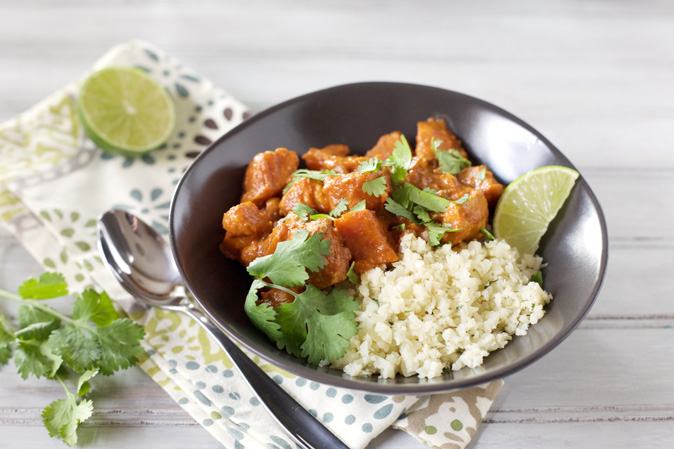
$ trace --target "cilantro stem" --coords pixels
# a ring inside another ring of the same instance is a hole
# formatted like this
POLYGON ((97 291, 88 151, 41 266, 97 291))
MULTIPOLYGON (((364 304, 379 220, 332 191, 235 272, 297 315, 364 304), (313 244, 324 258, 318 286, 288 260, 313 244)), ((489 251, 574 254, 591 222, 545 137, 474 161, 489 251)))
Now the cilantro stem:
POLYGON ((48 313, 56 317, 65 322, 70 323, 74 323, 74 320, 67 316, 60 313, 52 308, 38 303, 33 300, 27 300, 18 295, 8 292, 4 290, 0 289, 0 297, 4 297, 7 299, 26 305, 30 305, 38 309, 48 313))
MULTIPOLYGON (((74 323, 74 320, 67 316, 57 311, 50 307, 37 303, 31 300, 29 304, 41 310, 51 314, 65 322, 72 324, 74 323)), ((26 301, 22 301, 20 302, 26 303, 26 301)))
POLYGON ((23 301, 22 297, 18 295, 8 292, 4 290, 0 289, 0 296, 5 297, 5 298, 17 301, 23 301))
POLYGON ((292 295, 296 299, 299 295, 295 292, 285 287, 275 284, 262 281, 262 284, 267 287, 280 290, 292 295))
POLYGON ((54 379, 58 380, 62 386, 65 391, 66 392, 68 401, 72 402, 74 405, 77 404, 76 397, 68 388, 67 386, 60 376, 58 374, 54 376, 54 379))

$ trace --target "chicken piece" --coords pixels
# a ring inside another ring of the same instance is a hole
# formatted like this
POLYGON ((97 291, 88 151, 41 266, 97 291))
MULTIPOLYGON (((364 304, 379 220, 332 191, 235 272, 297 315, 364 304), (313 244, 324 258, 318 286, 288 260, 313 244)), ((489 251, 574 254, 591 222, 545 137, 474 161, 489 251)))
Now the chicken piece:
POLYGON ((252 248, 262 240, 272 229, 272 219, 266 210, 260 210, 253 202, 244 202, 229 209, 223 216, 222 225, 226 232, 226 234, 219 248, 227 258, 238 260, 244 258, 251 261, 256 257, 250 259, 251 255, 245 256, 245 254, 250 254, 252 248))
POLYGON ((267 255, 274 252, 279 242, 292 239, 295 232, 301 229, 306 229, 310 235, 316 233, 323 233, 323 239, 330 240, 330 256, 325 256, 327 263, 319 272, 310 272, 309 282, 321 290, 344 280, 348 271, 351 254, 348 248, 344 246, 341 236, 334 227, 331 219, 326 218, 310 221, 305 223, 292 213, 282 222, 275 226, 271 233, 262 244, 262 249, 267 255))
POLYGON ((495 207, 505 187, 497 181, 491 171, 483 165, 466 168, 457 174, 457 178, 460 182, 473 188, 481 191, 485 196, 490 208, 495 207))
POLYGON ((292 212, 293 208, 298 202, 306 205, 321 213, 328 213, 332 210, 326 197, 323 192, 323 182, 308 178, 301 178, 296 181, 286 193, 284 193, 279 206, 281 214, 285 216, 292 212))
POLYGON ((368 209, 345 213, 335 221, 335 226, 351 253, 354 261, 354 271, 362 273, 382 264, 391 263, 399 260, 397 248, 384 223, 376 217, 376 213, 368 209))
POLYGON ((279 148, 274 151, 269 151, 257 154, 253 159, 246 169, 243 187, 244 192, 241 199, 242 202, 251 201, 260 206, 264 205, 265 201, 275 196, 280 196, 283 189, 291 180, 291 175, 297 170, 299 163, 299 159, 296 153, 283 148, 279 148))
MULTIPOLYGON (((236 235, 227 233, 220 245, 220 251, 228 258, 234 260, 239 261, 245 265, 251 262, 254 258, 244 263, 243 260, 244 259, 243 255, 255 242, 259 241, 260 237, 253 235, 236 235)), ((248 257, 245 258, 247 261, 248 257)))
POLYGON ((357 170, 360 162, 367 159, 365 157, 349 155, 350 150, 347 146, 337 144, 327 146, 322 149, 314 148, 310 148, 302 157, 309 169, 319 171, 331 170, 341 174, 349 173, 357 170))
POLYGON ((382 170, 381 171, 366 173, 354 172, 340 176, 328 177, 323 181, 323 193, 331 210, 343 199, 348 200, 348 207, 351 208, 365 199, 367 209, 376 210, 380 210, 386 201, 391 191, 391 185, 390 176, 382 170), (363 189, 365 183, 381 177, 383 177, 385 182, 384 193, 378 196, 367 194, 363 189))
POLYGON ((453 229, 460 229, 459 231, 451 232, 447 232, 440 242, 454 244, 464 241, 475 239, 481 237, 481 229, 487 225, 489 214, 489 210, 487 201, 484 195, 481 191, 465 186, 466 187, 456 189, 449 191, 438 191, 438 195, 446 198, 452 201, 444 213, 434 216, 434 219, 441 218, 442 224, 450 224, 453 229))
POLYGON ((429 118, 426 122, 418 122, 417 127, 416 145, 414 154, 422 159, 428 160, 437 159, 433 148, 432 141, 435 140, 442 141, 438 149, 445 150, 454 149, 460 151, 463 156, 467 158, 467 153, 463 148, 459 139, 450 131, 447 129, 444 119, 437 120, 433 118, 429 118))
POLYGON ((264 209, 270 217, 273 222, 274 222, 282 218, 282 215, 280 211, 280 204, 281 198, 275 197, 268 199, 265 203, 264 209))
POLYGON ((406 176, 405 181, 421 189, 430 188, 437 190, 452 190, 462 186, 458 179, 449 173, 442 173, 441 169, 436 167, 434 162, 417 157, 412 158, 412 164, 406 176))
POLYGON ((246 235, 251 236, 259 235, 271 232, 272 226, 272 220, 269 214, 265 210, 261 210, 252 202, 248 201, 239 204, 231 208, 223 215, 222 224, 223 228, 229 234, 240 236, 246 235))
POLYGON ((401 134, 398 130, 389 134, 384 135, 380 137, 376 145, 365 154, 365 158, 377 158, 381 160, 384 160, 391 156, 394 148, 397 141, 400 140, 401 134))

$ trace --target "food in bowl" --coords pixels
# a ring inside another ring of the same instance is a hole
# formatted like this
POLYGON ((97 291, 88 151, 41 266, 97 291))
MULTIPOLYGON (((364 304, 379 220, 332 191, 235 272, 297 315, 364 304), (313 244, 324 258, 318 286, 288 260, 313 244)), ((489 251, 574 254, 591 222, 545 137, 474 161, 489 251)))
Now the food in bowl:
POLYGON ((431 119, 418 123, 414 152, 399 131, 385 135, 363 156, 351 155, 349 148, 341 144, 311 149, 302 157, 308 169, 299 169, 299 156, 284 148, 257 154, 246 170, 241 202, 224 213, 222 224, 226 232, 220 248, 227 257, 240 261, 255 278, 244 304, 249 319, 281 348, 314 364, 331 364, 349 374, 391 377, 397 373, 435 378, 444 370, 478 366, 489 352, 504 346, 513 334, 522 334, 545 313, 543 307, 552 299, 534 279, 542 260, 530 254, 520 255, 504 241, 495 240, 487 230, 490 208, 494 207, 504 189, 486 166, 473 166, 460 142, 442 120, 431 119))

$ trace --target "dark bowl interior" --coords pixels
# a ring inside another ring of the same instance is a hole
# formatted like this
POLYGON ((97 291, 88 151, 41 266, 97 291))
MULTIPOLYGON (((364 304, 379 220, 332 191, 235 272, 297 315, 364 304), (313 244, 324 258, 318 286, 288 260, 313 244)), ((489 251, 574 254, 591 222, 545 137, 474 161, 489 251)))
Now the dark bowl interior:
POLYGON ((286 370, 309 379, 337 386, 393 394, 412 394, 444 391, 475 385, 511 374, 543 356, 568 336, 588 312, 599 291, 607 261, 607 234, 604 216, 594 194, 581 175, 564 208, 552 224, 539 249, 547 264, 543 271, 545 288, 555 296, 545 317, 530 329, 528 335, 514 338, 506 347, 491 354, 481 367, 450 372, 429 381, 415 377, 381 380, 377 377, 350 377, 335 369, 317 368, 278 349, 249 322, 243 310, 244 299, 252 280, 238 263, 228 260, 219 252, 218 246, 224 235, 221 225, 222 214, 239 201, 245 168, 256 153, 284 146, 301 154, 311 147, 320 147, 334 143, 348 144, 355 153, 362 153, 374 145, 380 135, 399 129, 413 142, 418 122, 432 116, 443 117, 465 145, 473 159, 490 167, 501 182, 508 183, 527 171, 545 165, 574 166, 546 138, 524 122, 494 105, 460 93, 419 85, 374 82, 344 85, 305 95, 273 107, 253 117, 220 138, 198 157, 180 181, 173 199, 170 216, 170 238, 175 257, 184 280, 198 302, 218 325, 232 338, 257 355, 286 370))

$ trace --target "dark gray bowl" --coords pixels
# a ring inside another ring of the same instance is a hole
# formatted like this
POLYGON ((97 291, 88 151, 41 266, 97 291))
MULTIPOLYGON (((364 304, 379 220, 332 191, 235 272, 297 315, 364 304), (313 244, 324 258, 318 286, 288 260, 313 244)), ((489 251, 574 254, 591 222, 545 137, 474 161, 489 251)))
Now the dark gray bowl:
POLYGON ((514 338, 506 347, 493 353, 476 369, 465 368, 430 380, 415 377, 381 380, 377 377, 348 377, 338 370, 314 367, 280 350, 249 322, 242 308, 251 279, 240 265, 225 258, 217 248, 225 233, 221 227, 222 213, 238 202, 245 168, 256 153, 283 147, 302 153, 312 146, 319 147, 334 143, 346 143, 356 152, 364 152, 374 144, 380 135, 398 130, 414 140, 417 122, 432 116, 443 116, 450 127, 464 142, 473 159, 490 167, 501 182, 508 183, 527 171, 544 165, 574 165, 543 136, 524 122, 494 105, 460 93, 419 85, 374 82, 344 85, 308 94, 273 107, 251 118, 216 141, 198 157, 180 181, 173 199, 170 214, 170 241, 182 276, 199 303, 224 332, 255 354, 288 371, 312 380, 337 386, 393 394, 414 394, 445 391, 479 384, 511 374, 542 357, 567 337, 589 311, 600 289, 607 261, 607 230, 602 210, 586 181, 580 176, 569 199, 543 239, 539 252, 548 264, 543 271, 545 288, 555 296, 545 317, 530 329, 528 335, 514 338))

